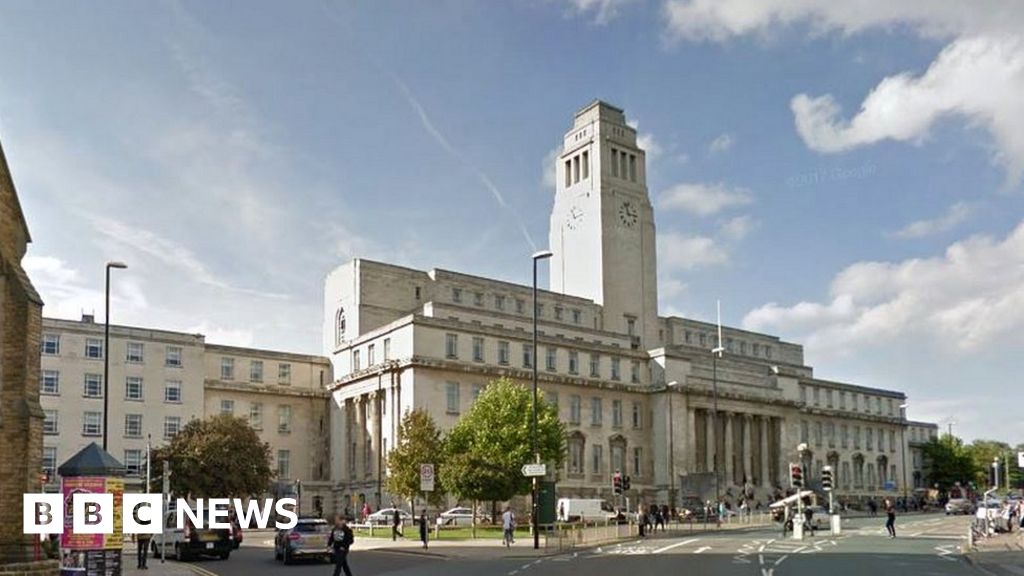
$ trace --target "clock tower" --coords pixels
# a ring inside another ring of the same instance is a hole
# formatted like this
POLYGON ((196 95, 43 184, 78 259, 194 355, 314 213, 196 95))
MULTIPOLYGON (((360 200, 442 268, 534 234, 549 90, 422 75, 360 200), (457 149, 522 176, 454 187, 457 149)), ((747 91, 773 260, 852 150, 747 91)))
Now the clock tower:
POLYGON ((576 113, 573 127, 566 135, 556 168, 556 195, 551 218, 549 245, 553 253, 550 263, 550 287, 552 291, 590 299, 603 306, 603 329, 635 336, 640 347, 647 349, 658 345, 655 229, 652 209, 646 186, 645 152, 637 146, 636 130, 627 125, 623 110, 596 100, 576 113))

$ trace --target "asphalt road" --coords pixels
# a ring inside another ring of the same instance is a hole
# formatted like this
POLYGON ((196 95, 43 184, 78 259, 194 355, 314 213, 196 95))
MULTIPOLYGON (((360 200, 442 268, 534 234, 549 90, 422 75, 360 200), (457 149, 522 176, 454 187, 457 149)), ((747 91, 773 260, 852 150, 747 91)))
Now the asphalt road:
MULTIPOLYGON (((566 576, 580 574, 591 576, 631 576, 641 569, 644 575, 833 576, 976 576, 981 573, 959 558, 955 551, 967 529, 969 518, 938 515, 900 517, 897 524, 898 537, 890 540, 884 533, 884 518, 855 519, 844 524, 844 533, 835 537, 824 531, 800 541, 782 538, 777 530, 764 530, 656 537, 532 560, 486 553, 472 558, 445 558, 427 557, 405 552, 366 551, 353 553, 350 562, 355 575, 439 576, 456 574, 498 576, 566 576)), ((242 546, 228 561, 207 560, 196 564, 207 576, 310 575, 331 574, 331 565, 321 563, 308 563, 286 566, 274 561, 271 549, 242 546)))

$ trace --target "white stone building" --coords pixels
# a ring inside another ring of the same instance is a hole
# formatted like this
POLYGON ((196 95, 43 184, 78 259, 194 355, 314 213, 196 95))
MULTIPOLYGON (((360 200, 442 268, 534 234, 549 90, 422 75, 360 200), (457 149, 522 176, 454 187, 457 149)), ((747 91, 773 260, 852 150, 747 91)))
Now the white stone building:
MULTIPOLYGON (((315 510, 318 501, 326 511, 330 484, 328 477, 329 410, 325 385, 333 379, 327 358, 206 343, 203 335, 116 325, 110 326, 108 451, 126 465, 129 486, 143 486, 147 440, 156 448, 172 438, 190 420, 227 412, 246 418, 271 449, 272 463, 280 482, 292 486, 299 479, 303 486, 303 505, 315 510)), ((102 446, 104 347, 104 325, 87 316, 80 321, 43 318, 40 388, 44 415, 43 469, 51 472, 51 490, 59 485, 56 468, 92 441, 102 446)))
MULTIPOLYGON (((716 326, 696 320, 658 316, 654 217, 645 182, 645 156, 621 110, 599 101, 580 109, 562 144, 550 233, 550 290, 540 291, 538 357, 541 389, 558 407, 569 431, 566 463, 557 473, 559 495, 611 497, 611 476, 616 470, 630 476, 637 495, 649 501, 714 496, 716 467, 721 495, 734 501, 743 487, 764 503, 778 487, 789 487, 787 462, 797 460, 797 444, 808 443, 804 457, 814 483, 823 465, 834 465, 840 498, 878 497, 900 477, 904 394, 818 379, 804 362, 802 347, 770 335, 724 327, 722 342, 725 352, 714 364, 710 351, 716 344, 716 326), (717 382, 717 419, 713 415, 717 382)), ((390 497, 382 492, 385 455, 394 444, 401 415, 415 407, 428 410, 443 429, 453 425, 488 381, 504 375, 528 385, 531 373, 531 287, 443 270, 421 271, 357 258, 329 273, 324 284, 324 344, 337 378, 330 387, 340 417, 332 419, 332 471, 338 508, 388 504, 390 497)))

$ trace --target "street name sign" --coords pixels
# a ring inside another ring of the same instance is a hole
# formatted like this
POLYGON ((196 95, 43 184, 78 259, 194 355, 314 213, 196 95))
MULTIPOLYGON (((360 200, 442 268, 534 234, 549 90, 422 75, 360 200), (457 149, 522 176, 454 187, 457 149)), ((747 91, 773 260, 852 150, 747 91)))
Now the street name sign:
POLYGON ((521 470, 523 475, 526 477, 542 477, 546 475, 546 464, 541 463, 539 464, 527 464, 523 466, 521 470))

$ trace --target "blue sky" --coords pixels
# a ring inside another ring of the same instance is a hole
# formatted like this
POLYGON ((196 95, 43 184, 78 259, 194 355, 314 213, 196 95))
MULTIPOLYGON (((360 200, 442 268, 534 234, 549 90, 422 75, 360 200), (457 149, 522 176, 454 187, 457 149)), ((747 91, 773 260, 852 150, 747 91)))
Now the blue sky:
POLYGON ((722 298, 724 321, 803 343, 817 376, 907 391, 913 417, 955 423, 957 434, 1020 442, 1024 431, 1014 397, 1024 366, 1024 39, 1024 9, 1011 0, 984 0, 974 9, 953 0, 866 0, 854 11, 820 0, 522 0, 506 2, 371 2, 197 2, 73 4, 31 1, 7 3, 0 24, 0 133, 35 239, 26 264, 47 301, 47 315, 75 318, 83 311, 102 314, 102 262, 123 259, 130 268, 115 275, 114 321, 206 333, 211 341, 319 353, 321 280, 330 269, 357 255, 424 268, 441 267, 526 283, 532 247, 545 245, 553 191, 550 158, 577 109, 597 97, 625 108, 649 153, 649 188, 658 223, 661 311, 712 320, 715 298, 722 298))

